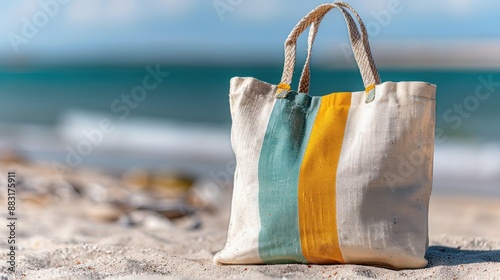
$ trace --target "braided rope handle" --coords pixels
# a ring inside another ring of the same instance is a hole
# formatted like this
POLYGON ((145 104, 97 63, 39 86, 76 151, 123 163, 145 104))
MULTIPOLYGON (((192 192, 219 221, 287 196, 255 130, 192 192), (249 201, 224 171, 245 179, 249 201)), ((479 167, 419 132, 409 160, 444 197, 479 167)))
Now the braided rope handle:
MULTIPOLYGON (((307 57, 300 79, 298 91, 302 93, 309 93, 310 77, 310 65, 312 53, 312 47, 314 43, 315 39, 317 33, 322 20, 326 14, 317 18, 311 25, 309 33, 308 44, 308 53, 307 57)), ((352 26, 356 25, 352 17, 343 7, 338 7, 344 16, 347 24, 352 26)), ((360 38, 359 31, 356 29, 352 30, 349 30, 349 33, 351 40, 357 40, 355 38, 360 38)), ((378 74, 375 69, 375 77, 378 78, 378 74)), ((372 59, 369 56, 368 59, 372 59)), ((375 81, 378 83, 380 81, 375 81)), ((371 61, 373 62, 373 58, 371 61)))
POLYGON ((347 24, 351 43, 355 58, 361 73, 365 87, 380 83, 380 78, 372 56, 368 40, 368 35, 364 24, 360 17, 352 7, 343 2, 335 2, 330 4, 324 4, 319 6, 304 17, 294 28, 289 35, 285 43, 285 63, 282 78, 280 85, 285 88, 289 87, 292 80, 296 59, 296 45, 298 37, 302 34, 305 29, 312 25, 309 36, 308 56, 302 73, 299 91, 306 93, 308 92, 310 77, 310 72, 309 68, 313 43, 319 27, 320 22, 329 11, 334 8, 338 8, 343 14, 347 24), (356 17, 359 23, 361 31, 361 36, 355 22, 352 17, 345 9, 351 11, 356 17))
POLYGON ((310 77, 310 66, 312 54, 312 50, 315 39, 321 23, 323 19, 326 14, 324 14, 316 19, 312 24, 310 28, 308 39, 308 49, 306 61, 303 68, 302 73, 300 78, 298 91, 302 93, 309 93, 310 77))

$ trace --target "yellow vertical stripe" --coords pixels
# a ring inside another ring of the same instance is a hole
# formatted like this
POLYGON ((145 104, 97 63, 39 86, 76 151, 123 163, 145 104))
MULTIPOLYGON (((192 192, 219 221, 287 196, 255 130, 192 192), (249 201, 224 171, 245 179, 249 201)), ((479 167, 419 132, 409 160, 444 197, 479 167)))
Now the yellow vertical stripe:
POLYGON ((300 236, 303 255, 308 262, 321 264, 334 263, 343 263, 343 258, 339 245, 336 218, 336 174, 349 110, 351 103, 351 93, 337 93, 322 97, 321 104, 317 115, 300 169, 298 195, 299 205, 299 220, 300 236))

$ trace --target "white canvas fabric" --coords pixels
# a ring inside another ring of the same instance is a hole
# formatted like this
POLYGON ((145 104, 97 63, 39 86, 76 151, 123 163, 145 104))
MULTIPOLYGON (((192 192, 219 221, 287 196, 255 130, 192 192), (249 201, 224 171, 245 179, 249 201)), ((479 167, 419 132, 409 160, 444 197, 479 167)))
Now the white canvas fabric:
POLYGON ((351 107, 348 115, 345 133, 337 173, 337 222, 339 234, 339 241, 344 260, 348 263, 386 263, 396 267, 404 267, 410 264, 416 267, 424 267, 427 263, 423 257, 428 244, 428 206, 432 185, 432 177, 435 117, 435 86, 422 82, 387 82, 377 86, 377 98, 369 104, 365 104, 365 92, 360 92, 352 95, 351 107))
POLYGON ((230 105, 233 124, 231 134, 232 147, 234 151, 242 151, 236 154, 237 165, 235 171, 232 207, 233 211, 230 220, 226 248, 215 257, 216 261, 222 263, 238 264, 253 263, 262 263, 258 250, 258 242, 260 227, 258 196, 259 191, 258 174, 258 165, 261 148, 268 121, 276 99, 272 93, 276 91, 276 87, 253 79, 232 78, 230 85, 230 105))

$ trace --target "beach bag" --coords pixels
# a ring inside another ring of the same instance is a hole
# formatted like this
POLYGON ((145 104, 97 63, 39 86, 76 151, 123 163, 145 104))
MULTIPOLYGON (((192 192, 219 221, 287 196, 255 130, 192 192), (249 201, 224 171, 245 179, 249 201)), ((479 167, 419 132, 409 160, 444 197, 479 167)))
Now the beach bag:
POLYGON ((282 264, 286 263, 331 264, 366 264, 400 269, 425 267, 427 262, 424 256, 428 246, 428 207, 432 184, 435 119, 435 86, 425 82, 381 82, 369 47, 367 31, 358 14, 346 3, 337 2, 321 5, 308 14, 295 27, 285 42, 285 63, 281 84, 275 85, 252 78, 233 77, 230 84, 230 107, 232 119, 231 140, 237 163, 235 174, 231 215, 226 246, 213 257, 216 264, 282 264), (309 66, 312 47, 317 29, 325 14, 335 8, 339 9, 346 21, 353 50, 365 87, 363 91, 334 93, 319 97, 309 95, 309 66), (308 56, 297 91, 290 89, 296 58, 296 43, 299 35, 310 26, 308 56), (359 29, 353 18, 351 13, 357 18, 359 29))

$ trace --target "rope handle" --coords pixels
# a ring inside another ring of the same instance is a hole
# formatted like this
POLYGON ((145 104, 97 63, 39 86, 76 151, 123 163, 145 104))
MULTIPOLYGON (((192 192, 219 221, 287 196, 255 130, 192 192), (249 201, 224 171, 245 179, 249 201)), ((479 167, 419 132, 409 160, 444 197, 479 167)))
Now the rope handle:
POLYGON ((309 31, 308 42, 307 57, 300 78, 299 84, 298 91, 302 93, 309 93, 310 77, 310 66, 312 54, 313 45, 320 25, 323 19, 326 14, 324 14, 316 19, 312 24, 309 31))
POLYGON ((352 7, 343 2, 336 2, 329 4, 324 4, 319 6, 304 17, 293 29, 289 35, 285 43, 285 63, 281 82, 279 88, 282 89, 288 88, 292 80, 296 59, 296 45, 298 37, 302 34, 304 30, 311 26, 308 42, 308 56, 303 70, 299 87, 299 92, 307 93, 309 89, 310 73, 310 63, 312 48, 320 23, 326 14, 333 8, 338 8, 342 13, 346 21, 348 28, 351 44, 357 64, 360 70, 363 81, 366 88, 380 83, 380 78, 372 56, 368 40, 368 35, 364 24, 360 17, 352 7), (361 36, 355 21, 346 9, 352 12, 358 20, 361 31, 361 36))

